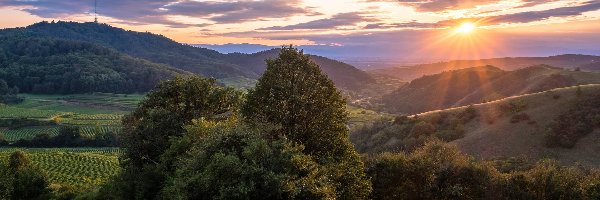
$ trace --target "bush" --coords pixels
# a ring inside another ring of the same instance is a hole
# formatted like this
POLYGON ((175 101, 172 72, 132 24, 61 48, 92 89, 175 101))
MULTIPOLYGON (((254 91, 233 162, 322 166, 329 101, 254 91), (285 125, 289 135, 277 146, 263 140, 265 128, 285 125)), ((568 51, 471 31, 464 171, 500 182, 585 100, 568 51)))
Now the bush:
POLYGON ((510 120, 510 123, 518 123, 522 121, 529 121, 530 119, 529 115, 526 113, 522 113, 514 115, 513 115, 510 120))
POLYGON ((599 126, 598 120, 600 115, 600 95, 597 94, 589 96, 583 96, 574 100, 568 110, 558 116, 548 125, 546 135, 546 147, 561 147, 570 148, 574 146, 580 138, 592 132, 594 128, 599 126))

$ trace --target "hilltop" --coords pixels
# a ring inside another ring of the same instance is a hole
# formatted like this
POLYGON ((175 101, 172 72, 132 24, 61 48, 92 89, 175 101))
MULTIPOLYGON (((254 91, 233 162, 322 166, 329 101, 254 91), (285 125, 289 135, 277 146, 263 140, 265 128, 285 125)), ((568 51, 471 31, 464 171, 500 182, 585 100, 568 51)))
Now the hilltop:
POLYGON ((506 71, 494 66, 486 66, 460 69, 448 71, 437 74, 424 76, 420 78, 416 79, 387 95, 383 96, 382 101, 384 106, 384 110, 396 113, 417 113, 427 111, 490 101, 512 96, 538 92, 556 88, 585 84, 600 83, 600 73, 567 70, 546 65, 539 65, 519 69, 512 71, 506 71))
MULTIPOLYGON (((110 49, 116 52, 153 63, 178 69, 182 71, 189 72, 207 77, 213 77, 227 84, 231 82, 250 85, 262 74, 266 66, 264 60, 276 56, 279 50, 275 49, 253 54, 223 54, 213 50, 193 46, 176 42, 164 36, 151 33, 130 31, 104 24, 92 23, 60 22, 41 22, 25 27, 0 30, 0 37, 15 39, 24 39, 41 38, 59 41, 75 41, 110 49)), ((375 82, 370 75, 347 64, 320 56, 311 56, 314 62, 320 65, 325 72, 330 76, 338 87, 351 90, 355 87, 375 82)))
POLYGON ((515 57, 497 58, 474 60, 455 60, 443 62, 394 67, 374 70, 369 71, 369 73, 376 74, 385 74, 408 81, 418 78, 425 75, 441 73, 441 72, 479 66, 492 65, 504 70, 515 70, 536 65, 548 65, 561 68, 574 69, 579 68, 583 70, 596 71, 600 70, 597 66, 600 62, 600 56, 571 54, 566 54, 564 55, 560 55, 545 57, 515 57))

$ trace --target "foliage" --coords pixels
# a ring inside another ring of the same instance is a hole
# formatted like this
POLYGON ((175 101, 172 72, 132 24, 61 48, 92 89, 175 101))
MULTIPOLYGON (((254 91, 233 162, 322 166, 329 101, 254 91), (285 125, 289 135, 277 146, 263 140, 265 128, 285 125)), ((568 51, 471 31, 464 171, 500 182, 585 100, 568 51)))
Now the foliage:
POLYGON ((142 101, 137 109, 123 118, 122 144, 124 149, 123 162, 124 171, 122 177, 128 188, 138 193, 127 193, 127 199, 141 198, 150 199, 154 198, 164 182, 165 173, 156 168, 161 155, 169 148, 171 138, 184 136, 184 126, 189 125, 193 119, 221 120, 235 114, 241 101, 241 94, 233 89, 219 87, 213 79, 206 79, 195 76, 189 77, 178 77, 161 83, 153 91, 148 94, 146 99, 142 101))
POLYGON ((32 164, 28 156, 23 151, 16 151, 10 155, 8 165, 1 164, 0 169, 0 198, 5 199, 44 199, 49 197, 50 193, 46 176, 41 170, 32 164))
POLYGON ((303 147, 285 138, 271 138, 271 130, 248 127, 244 125, 234 125, 234 123, 213 123, 201 121, 187 135, 188 139, 192 141, 191 148, 186 155, 178 161, 176 173, 162 193, 163 199, 331 199, 336 197, 334 191, 335 185, 324 172, 324 166, 318 164, 313 157, 303 153, 303 147))
POLYGON ((470 106, 457 112, 446 113, 448 112, 433 113, 424 117, 415 115, 410 117, 402 115, 398 116, 392 121, 385 119, 380 119, 356 129, 352 133, 350 137, 359 152, 364 153, 392 152, 407 151, 411 151, 419 147, 429 140, 434 138, 449 142, 463 137, 465 133, 465 125, 479 116, 479 114, 473 106, 470 106))
POLYGON ((11 87, 18 87, 21 92, 36 93, 64 93, 105 92, 129 93, 134 92, 145 92, 151 89, 160 81, 182 72, 169 67, 130 57, 106 48, 93 44, 69 40, 60 40, 44 38, 36 38, 20 36, 4 36, 0 35, 0 48, 5 50, 0 52, 5 59, 0 60, 0 79, 6 80, 11 87))
POLYGON ((443 144, 439 142, 432 142, 418 149, 413 154, 397 154, 385 153, 367 161, 368 165, 367 172, 372 177, 374 190, 372 194, 372 199, 485 199, 488 191, 493 188, 494 172, 485 164, 474 162, 463 155, 461 155, 457 149, 443 144))
POLYGON ((592 132, 596 128, 600 128, 600 95, 595 94, 589 95, 581 96, 574 100, 567 111, 556 117, 547 127, 546 140, 546 146, 551 147, 560 147, 571 148, 576 144, 578 139, 592 132))
POLYGON ((365 198, 370 189, 363 171, 363 165, 348 138, 346 103, 331 81, 321 71, 318 65, 310 61, 309 57, 296 49, 290 47, 282 49, 278 58, 267 61, 267 69, 257 84, 256 88, 249 92, 246 102, 243 106, 242 113, 247 122, 259 124, 274 124, 280 126, 279 134, 304 146, 304 153, 314 157, 319 164, 327 166, 327 172, 337 184, 335 189, 337 198, 346 199, 360 199, 365 198))
POLYGON ((19 103, 23 101, 23 99, 22 98, 17 96, 18 91, 19 93, 19 88, 15 86, 11 88, 8 85, 5 80, 1 79, 0 80, 0 103, 8 104, 19 103))
POLYGON ((499 172, 493 165, 487 162, 474 160, 459 152, 455 147, 438 142, 431 142, 409 154, 403 153, 386 153, 366 157, 367 173, 372 177, 373 185, 373 192, 371 198, 376 199, 546 199, 550 200, 567 199, 598 199, 599 172, 576 167, 566 167, 552 161, 541 161, 530 167, 503 172, 499 172))

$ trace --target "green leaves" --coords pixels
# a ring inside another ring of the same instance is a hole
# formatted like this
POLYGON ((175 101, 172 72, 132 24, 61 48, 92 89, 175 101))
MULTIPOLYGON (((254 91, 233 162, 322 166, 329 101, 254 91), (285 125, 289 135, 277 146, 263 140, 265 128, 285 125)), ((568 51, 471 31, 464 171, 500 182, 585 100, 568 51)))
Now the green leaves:
POLYGON ((348 138, 346 103, 334 85, 315 63, 311 62, 309 57, 293 47, 282 48, 279 58, 267 61, 267 70, 259 80, 255 89, 250 91, 242 110, 245 121, 255 124, 273 124, 281 126, 278 133, 294 142, 304 146, 304 153, 314 157, 320 165, 324 166, 324 173, 331 177, 335 184, 334 190, 337 198, 346 199, 359 199, 366 198, 370 190, 369 182, 364 174, 363 165, 348 138))

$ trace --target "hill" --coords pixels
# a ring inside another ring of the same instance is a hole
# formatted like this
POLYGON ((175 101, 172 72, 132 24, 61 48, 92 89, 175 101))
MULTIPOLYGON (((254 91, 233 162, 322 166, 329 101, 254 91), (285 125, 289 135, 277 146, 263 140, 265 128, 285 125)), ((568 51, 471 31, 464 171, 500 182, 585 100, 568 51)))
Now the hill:
MULTIPOLYGON (((168 66, 208 77, 213 77, 227 83, 233 82, 232 86, 237 85, 241 82, 252 84, 266 68, 265 59, 274 57, 279 52, 275 49, 253 54, 223 54, 213 50, 178 43, 166 37, 146 32, 136 32, 110 26, 106 24, 65 22, 41 22, 26 27, 0 30, 0 36, 18 36, 24 38, 48 38, 60 40, 71 40, 98 45, 133 57, 168 66)), ((311 56, 314 62, 320 65, 325 72, 332 78, 338 87, 349 89, 365 84, 371 83, 375 81, 365 72, 357 69, 350 65, 320 56, 311 56)))
POLYGON ((382 98, 382 103, 386 111, 397 113, 417 113, 427 111, 490 101, 512 96, 543 91, 551 89, 583 84, 600 83, 600 73, 576 71, 571 71, 544 65, 539 65, 519 69, 512 71, 505 71, 499 68, 491 66, 487 66, 461 69, 443 72, 439 74, 424 76, 414 80, 382 98))
MULTIPOLYGON (((322 71, 328 75, 330 79, 336 83, 336 86, 347 89, 350 88, 358 88, 367 83, 373 83, 376 81, 371 76, 363 71, 359 70, 352 66, 342 62, 324 57, 315 55, 309 55, 313 62, 320 66, 322 71)), ((277 49, 273 49, 250 54, 234 53, 226 54, 227 59, 236 65, 245 66, 254 73, 261 74, 266 70, 265 60, 276 58, 278 55, 280 50, 278 47, 277 49)))
POLYGON ((600 128, 598 107, 600 103, 597 99, 600 92, 600 84, 586 85, 561 88, 541 92, 511 97, 485 103, 442 110, 431 111, 407 117, 398 117, 393 120, 385 119, 368 126, 357 129, 350 135, 358 150, 364 153, 371 153, 395 151, 410 151, 432 137, 440 139, 454 144, 462 151, 478 159, 489 160, 517 158, 532 162, 546 158, 555 159, 564 164, 573 164, 578 163, 588 166, 600 166, 600 157, 596 156, 600 149, 600 128), (573 141, 568 145, 553 145, 550 135, 557 134, 550 131, 560 125, 565 129, 558 134, 581 132, 577 135, 564 135, 557 139, 573 141), (574 118, 570 122, 567 118, 574 118))
POLYGON ((21 92, 36 93, 72 93, 105 92, 128 93, 149 91, 161 80, 169 78, 177 74, 185 74, 186 72, 165 65, 153 63, 145 60, 132 57, 104 47, 88 43, 77 41, 31 37, 14 35, 12 36, 0 36, 0 79, 6 80, 11 87, 17 86, 21 92))
MULTIPOLYGON (((600 151, 600 130, 596 129, 593 133, 584 136, 578 140, 572 148, 548 148, 546 142, 547 129, 558 116, 568 111, 577 97, 577 87, 568 87, 532 94, 513 97, 474 106, 483 116, 466 125, 466 133, 463 138, 453 141, 462 151, 481 159, 492 159, 524 156, 528 159, 535 160, 546 158, 556 159, 564 163, 580 163, 586 165, 600 165, 600 160, 596 153, 600 151), (525 107, 522 111, 494 119, 493 123, 487 120, 492 118, 495 112, 502 106, 512 102, 517 102, 525 107), (525 120, 516 121, 514 116, 520 114, 529 117, 525 120)), ((588 85, 579 87, 584 95, 600 94, 600 85, 588 85)), ((456 108, 439 112, 456 112, 467 107, 456 108)), ((421 116, 431 115, 437 112, 429 112, 421 116)))
POLYGON ((516 57, 498 58, 475 60, 457 60, 435 63, 414 65, 380 69, 369 71, 369 73, 376 74, 384 74, 394 76, 403 80, 410 80, 418 78, 425 75, 440 73, 444 71, 455 70, 465 68, 488 65, 492 65, 504 70, 514 70, 536 65, 548 65, 556 67, 571 69, 580 68, 585 70, 596 71, 600 70, 600 68, 588 66, 592 64, 598 65, 600 60, 600 56, 569 54, 561 55, 545 57, 516 57))

